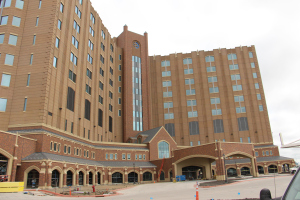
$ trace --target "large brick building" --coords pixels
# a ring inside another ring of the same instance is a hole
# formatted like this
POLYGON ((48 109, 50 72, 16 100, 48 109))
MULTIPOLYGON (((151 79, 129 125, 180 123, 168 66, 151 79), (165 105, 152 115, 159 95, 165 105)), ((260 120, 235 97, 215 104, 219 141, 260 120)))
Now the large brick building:
POLYGON ((278 146, 273 144, 265 98, 257 59, 254 46, 231 49, 218 49, 211 51, 197 51, 186 54, 173 54, 166 56, 148 56, 148 34, 140 35, 129 31, 125 24, 123 33, 113 39, 88 0, 7 0, 1 2, 0 37, 0 82, 0 175, 8 175, 10 181, 24 181, 27 188, 37 186, 44 188, 55 186, 124 183, 153 181, 158 178, 162 181, 170 181, 172 177, 183 174, 190 178, 212 178, 215 174, 217 179, 225 179, 224 158, 228 175, 251 174, 255 176, 275 169, 281 172, 294 164, 293 159, 279 156, 278 146), (161 176, 157 177, 162 166, 161 176))

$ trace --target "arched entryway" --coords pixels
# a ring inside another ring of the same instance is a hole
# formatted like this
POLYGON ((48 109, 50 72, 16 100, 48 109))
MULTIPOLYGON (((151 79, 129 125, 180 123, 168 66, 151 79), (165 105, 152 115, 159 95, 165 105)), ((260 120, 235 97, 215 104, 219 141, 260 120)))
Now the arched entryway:
POLYGON ((89 175, 89 185, 93 185, 93 174, 90 170, 89 175))
POLYGON ((101 173, 99 172, 97 172, 97 184, 101 185, 99 184, 101 184, 101 173))
POLYGON ((258 166, 258 173, 260 174, 264 174, 264 168, 262 166, 258 166))
POLYGON ((165 173, 162 171, 161 170, 160 178, 161 182, 163 180, 165 180, 165 173))
POLYGON ((128 183, 137 183, 138 181, 138 174, 134 172, 132 172, 128 174, 128 183))
POLYGON ((78 184, 80 185, 84 185, 84 174, 81 170, 79 173, 79 177, 78 184))
POLYGON ((123 176, 120 172, 116 172, 112 174, 112 183, 123 183, 123 176))
POLYGON ((144 172, 146 173, 143 173, 143 181, 152 181, 152 173, 148 172, 144 172))
POLYGON ((234 168, 231 168, 227 169, 227 176, 230 177, 236 177, 237 175, 237 170, 234 168))
POLYGON ((269 166, 268 167, 268 172, 271 173, 277 173, 277 166, 275 165, 271 165, 269 166))
POLYGON ((1 154, 0 155, 0 175, 7 175, 8 160, 9 159, 5 156, 1 154))
POLYGON ((68 172, 67 170, 67 177, 66 182, 67 186, 72 186, 73 184, 73 172, 69 170, 68 172))
POLYGON ((36 170, 35 169, 31 170, 28 174, 27 179, 27 188, 38 188, 39 186, 39 172, 36 170))
POLYGON ((52 173, 51 186, 54 187, 59 187, 60 179, 60 172, 57 170, 53 170, 52 173))
POLYGON ((187 180, 195 180, 199 178, 201 179, 206 177, 203 177, 204 173, 203 172, 203 167, 195 166, 188 166, 183 168, 182 169, 182 175, 185 175, 187 180))
POLYGON ((241 175, 248 176, 250 176, 251 175, 250 168, 246 167, 242 167, 241 170, 241 175))

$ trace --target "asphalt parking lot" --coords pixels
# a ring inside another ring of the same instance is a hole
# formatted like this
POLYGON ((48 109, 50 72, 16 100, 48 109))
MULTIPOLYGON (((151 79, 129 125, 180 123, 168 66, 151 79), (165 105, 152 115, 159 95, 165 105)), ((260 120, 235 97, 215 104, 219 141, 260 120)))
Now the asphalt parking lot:
MULTIPOLYGON (((259 193, 261 189, 266 188, 270 189, 273 198, 282 196, 292 177, 291 175, 280 175, 275 177, 269 176, 257 178, 245 179, 231 184, 214 187, 204 188, 199 188, 199 199, 236 199, 255 198, 259 198, 259 193), (274 194, 276 189, 276 195, 274 194)), ((196 181, 185 181, 187 182, 170 183, 172 182, 149 184, 143 184, 118 191, 119 195, 115 196, 105 197, 102 199, 109 200, 183 200, 195 200, 196 188, 196 181)), ((64 197, 42 196, 34 196, 21 193, 0 193, 0 200, 26 200, 31 199, 50 200, 69 200, 75 198, 64 197)), ((102 197, 82 197, 81 200, 89 200, 98 199, 102 197)))

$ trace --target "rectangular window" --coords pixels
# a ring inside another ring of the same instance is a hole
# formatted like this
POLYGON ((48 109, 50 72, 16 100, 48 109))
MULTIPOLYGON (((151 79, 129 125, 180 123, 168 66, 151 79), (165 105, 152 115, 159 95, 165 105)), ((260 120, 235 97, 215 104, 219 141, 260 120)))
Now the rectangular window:
POLYGON ((24 104, 23 111, 26 111, 27 105, 27 98, 24 99, 24 104))
POLYGON ((72 43, 75 47, 77 50, 79 46, 79 42, 73 35, 72 37, 72 43))
POLYGON ((7 25, 8 17, 9 16, 2 16, 1 18, 0 25, 7 25))
POLYGON ((266 151, 266 156, 269 156, 269 151, 266 151))
POLYGON ((74 20, 73 27, 76 31, 78 33, 80 33, 80 27, 78 23, 74 20))
POLYGON ((208 81, 209 83, 213 82, 217 82, 217 77, 215 76, 213 77, 208 77, 208 81))
POLYGON ((64 7, 64 6, 61 2, 60 4, 60 12, 63 13, 64 7))
POLYGON ((240 142, 242 143, 243 142, 243 138, 240 138, 240 142))
POLYGON ((102 77, 104 77, 104 71, 100 66, 100 68, 99 72, 102 77))
POLYGON ((88 130, 88 139, 90 139, 90 130, 88 130))
POLYGON ((261 94, 257 94, 257 100, 261 100, 261 94))
POLYGON ((20 27, 21 18, 19 17, 13 16, 12 24, 13 26, 20 27))
POLYGON ((60 39, 56 37, 55 46, 57 48, 59 48, 59 45, 60 39))
POLYGON ((86 86, 86 93, 89 93, 87 94, 91 95, 91 88, 87 83, 86 86))
POLYGON ((69 70, 69 79, 73 81, 75 84, 76 82, 76 75, 73 71, 69 70))
POLYGON ((7 99, 1 98, 0 99, 0 112, 5 112, 6 110, 7 103, 7 99))
POLYGON ((194 117, 198 117, 197 111, 189 111, 188 114, 189 119, 190 118, 194 117))
POLYGON ((95 18, 93 14, 91 12, 90 17, 90 18, 93 23, 94 25, 95 23, 95 18))
MULTIPOLYGON (((71 133, 73 133, 73 122, 71 122, 71 133)), ((76 151, 78 152, 78 150, 76 151)), ((78 153, 76 154, 78 155, 78 153)))
POLYGON ((120 64, 118 67, 118 70, 120 70, 120 72, 122 68, 120 64))
POLYGON ((164 119, 167 119, 165 120, 170 119, 174 119, 174 113, 165 113, 164 115, 164 119))
POLYGON ((214 62, 215 60, 214 61, 214 56, 206 56, 205 59, 206 62, 214 62))
POLYGON ((127 160, 131 160, 131 154, 129 152, 127 155, 127 160))
POLYGON ((255 83, 255 89, 259 89, 259 83, 255 83))
POLYGON ((171 76, 171 71, 163 71, 162 73, 162 77, 166 77, 171 76))
POLYGON ((164 102, 164 108, 173 108, 173 102, 164 102))
POLYGON ((193 69, 184 69, 184 74, 193 74, 193 69))
POLYGON ((5 34, 0 34, 0 44, 3 44, 4 40, 4 38, 5 34))
POLYGON ((110 99, 113 99, 113 94, 110 90, 109 92, 109 95, 110 99))
POLYGON ((113 58, 114 57, 110 56, 110 60, 113 64, 113 58))
POLYGON ((255 63, 253 62, 251 62, 251 68, 255 68, 255 63))
POLYGON ((216 67, 214 66, 209 66, 211 67, 207 67, 207 72, 216 72, 216 67))
POLYGON ((244 96, 242 95, 240 96, 234 96, 235 103, 236 102, 244 102, 244 96))
POLYGON ((98 109, 98 126, 102 127, 103 125, 103 111, 100 109, 98 109))
POLYGON ((104 40, 105 40, 105 34, 103 30, 101 30, 101 35, 104 40))
POLYGON ((33 45, 35 45, 36 39, 36 35, 34 35, 33 38, 33 45))
POLYGON ((74 108, 75 96, 75 92, 72 88, 68 87, 67 102, 67 109, 68 109, 74 112, 74 108))
POLYGON ((113 74, 113 70, 110 66, 110 72, 112 76, 113 74))
MULTIPOLYGON (((196 106, 197 104, 196 104, 196 100, 187 100, 187 106, 196 106)), ((173 105, 173 104, 172 104, 173 105)), ((172 106, 173 107, 173 106, 172 106)))
POLYGON ((101 41, 101 45, 100 46, 103 51, 105 51, 105 47, 103 43, 101 41))
POLYGON ((262 155, 265 156, 264 150, 263 152, 262 150, 262 155))
POLYGON ((235 65, 229 65, 230 70, 235 70, 239 69, 238 64, 233 64, 235 65))
POLYGON ((241 91, 242 89, 242 85, 233 85, 232 88, 233 86, 233 91, 241 91))
POLYGON ((78 16, 81 20, 81 12, 77 6, 75 6, 75 12, 78 16))
POLYGON ((246 111, 245 107, 236 107, 236 113, 246 113, 246 111))
POLYGON ((251 139, 252 138, 248 137, 248 143, 251 143, 251 139))
POLYGON ((65 120, 65 131, 67 131, 67 120, 65 120))
POLYGON ((253 58, 253 53, 251 52, 249 52, 249 58, 253 58))
POLYGON ((210 101, 211 99, 211 104, 220 104, 220 98, 211 98, 210 101))
POLYGON ((90 80, 91 78, 92 80, 92 73, 87 67, 87 73, 86 73, 90 80))
POLYGON ((99 97, 99 103, 103 104, 103 98, 100 94, 99 97))
POLYGON ((213 116, 218 115, 222 115, 222 110, 220 109, 214 109, 213 108, 212 113, 213 116))
MULTIPOLYGON (((16 0, 16 2, 15 7, 21 9, 23 9, 24 4, 24 0, 16 0)), ((7 1, 8 0, 6 0, 6 1, 7 1)))
POLYGON ((257 158, 259 155, 259 154, 256 150, 255 155, 257 158))
POLYGON ((237 58, 236 54, 228 54, 228 60, 233 60, 237 59, 237 58))
POLYGON ((113 107, 110 103, 109 105, 109 109, 112 113, 113 111, 113 107))
POLYGON ((235 75, 231 75, 231 80, 240 80, 240 74, 233 74, 235 75))
POLYGON ((118 110, 118 116, 121 116, 121 110, 118 110))
POLYGON ((109 81, 109 85, 113 87, 113 82, 110 78, 109 81))
POLYGON ((169 92, 163 92, 163 97, 172 97, 172 91, 167 91, 169 92))
POLYGON ((126 154, 124 152, 122 155, 122 160, 125 160, 126 158, 126 154))
POLYGON ((89 31, 92 36, 94 37, 94 31, 91 26, 90 28, 89 26, 89 31))
POLYGON ((2 7, 10 7, 11 5, 11 0, 7 0, 5 1, 1 1, 1 8, 3 4, 3 2, 5 2, 4 6, 2 7))
POLYGON ((36 19, 36 25, 34 26, 38 26, 39 18, 38 16, 36 19))
POLYGON ((92 51, 93 49, 94 44, 91 42, 91 40, 88 41, 88 46, 89 46, 92 51))
POLYGON ((10 35, 9 38, 8 44, 16 46, 17 42, 18 36, 14 35, 10 35))
POLYGON ((257 78, 257 73, 253 73, 253 78, 257 78))
POLYGON ((53 62, 53 67, 57 68, 57 59, 54 55, 53 62))
POLYGON ((103 56, 101 54, 100 56, 100 60, 104 65, 105 60, 103 56))
POLYGON ((102 91, 103 89, 104 85, 100 80, 99 82, 99 87, 102 91))
POLYGON ((5 63, 3 64, 7 65, 11 65, 12 66, 14 62, 14 55, 6 54, 5 61, 5 63))
POLYGON ((112 129, 113 125, 113 120, 111 116, 109 116, 109 132, 112 132, 113 128, 112 129))
POLYGON ((185 84, 188 85, 194 84, 194 79, 185 79, 185 84))
POLYGON ((76 56, 71 52, 70 56, 70 60, 76 67, 77 65, 77 60, 78 60, 76 56))
POLYGON ((190 142, 190 146, 193 146, 193 142, 190 142))
POLYGON ((189 89, 191 90, 186 90, 186 95, 195 95, 195 89, 189 89))
POLYGON ((91 64, 93 64, 93 59, 89 53, 88 52, 87 61, 91 64))
POLYGON ((168 60, 163 60, 165 61, 161 61, 161 67, 165 67, 170 66, 170 61, 168 60))
POLYGON ((217 87, 210 87, 209 90, 210 93, 219 93, 219 88, 217 87))
POLYGON ((30 59, 30 63, 28 64, 32 65, 33 61, 33 54, 31 54, 30 59))
POLYGON ((91 106, 90 103, 91 105, 90 100, 89 102, 86 98, 85 100, 85 119, 90 120, 90 110, 91 106))
POLYGON ((122 91, 121 87, 118 87, 118 92, 121 93, 122 91))
POLYGON ((58 19, 58 25, 57 26, 59 30, 61 30, 61 26, 62 24, 61 20, 58 19))
POLYGON ((263 105, 259 105, 259 111, 263 111, 263 105))
POLYGON ((273 155, 272 150, 270 150, 270 155, 273 155))
POLYGON ((1 85, 2 86, 9 87, 10 86, 11 76, 10 74, 2 74, 1 85))
POLYGON ((28 74, 27 81, 27 85, 25 86, 29 86, 30 82, 30 78, 31 74, 28 74))
POLYGON ((198 141, 198 145, 201 145, 200 141, 198 141))
POLYGON ((192 58, 185 58, 187 59, 183 59, 183 63, 184 65, 187 64, 192 64, 192 58))
POLYGON ((122 101, 121 102, 121 98, 118 98, 118 104, 120 105, 122 101))
POLYGON ((43 0, 40 0, 39 3, 39 4, 38 8, 41 9, 42 1, 43 0))

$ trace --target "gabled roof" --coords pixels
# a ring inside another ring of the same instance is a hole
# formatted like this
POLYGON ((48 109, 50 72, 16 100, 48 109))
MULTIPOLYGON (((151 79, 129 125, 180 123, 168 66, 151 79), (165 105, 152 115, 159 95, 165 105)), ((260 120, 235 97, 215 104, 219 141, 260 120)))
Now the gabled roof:
POLYGON ((26 161, 47 160, 57 161, 61 162, 74 163, 92 165, 104 167, 132 167, 134 162, 136 167, 142 167, 140 168, 151 167, 156 167, 156 165, 146 161, 145 162, 141 161, 142 162, 137 161, 133 162, 134 161, 98 161, 72 157, 59 155, 47 153, 43 153, 41 152, 39 153, 34 153, 22 159, 22 161, 26 161))
POLYGON ((149 143, 163 126, 161 126, 159 127, 145 131, 137 134, 136 137, 138 137, 140 135, 147 136, 147 138, 142 142, 145 143, 149 143))

